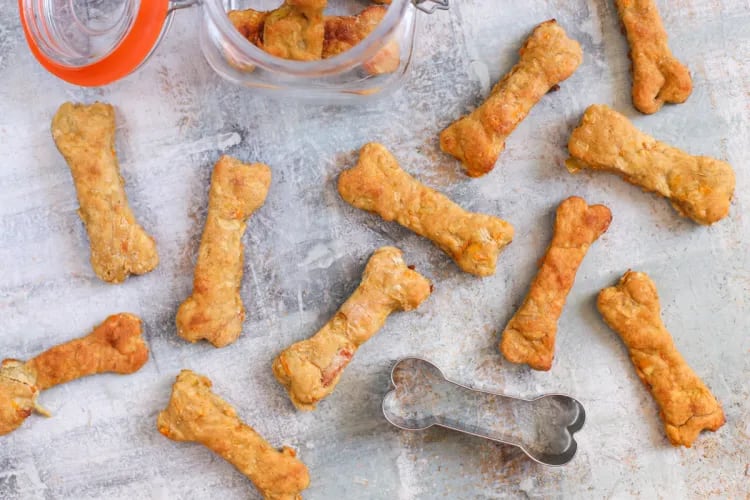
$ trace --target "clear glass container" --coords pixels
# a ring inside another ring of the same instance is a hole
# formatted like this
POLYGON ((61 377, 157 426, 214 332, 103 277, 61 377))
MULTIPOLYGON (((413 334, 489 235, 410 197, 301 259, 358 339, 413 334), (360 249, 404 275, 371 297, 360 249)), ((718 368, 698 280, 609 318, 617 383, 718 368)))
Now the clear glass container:
MULTIPOLYGON (((202 11, 199 34, 203 55, 213 70, 229 81, 271 96, 331 101, 351 101, 382 94, 397 87, 409 68, 414 48, 418 10, 426 12, 448 8, 448 0, 392 0, 389 5, 368 7, 367 3, 350 0, 329 0, 324 17, 313 16, 318 50, 315 60, 292 60, 272 55, 273 41, 268 28, 282 18, 279 0, 18 0, 21 22, 31 51, 47 70, 64 80, 80 86, 102 86, 127 76, 145 62, 167 31, 175 10, 199 4, 202 11), (237 23, 237 17, 230 18, 229 12, 247 9, 258 11, 264 20, 254 43, 233 22, 237 23), (367 8, 375 20, 359 21, 352 17, 367 8)), ((276 38, 294 49, 301 43, 286 31, 276 28, 276 38)), ((296 19, 290 19, 283 28, 299 29, 296 19)), ((284 5, 297 3, 302 0, 285 0, 284 5)))

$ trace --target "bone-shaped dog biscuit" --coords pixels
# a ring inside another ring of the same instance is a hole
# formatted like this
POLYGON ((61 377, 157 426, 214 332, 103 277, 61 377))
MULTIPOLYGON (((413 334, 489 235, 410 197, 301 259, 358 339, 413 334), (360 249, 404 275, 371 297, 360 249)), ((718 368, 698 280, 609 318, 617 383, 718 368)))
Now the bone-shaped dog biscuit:
POLYGON ((545 371, 551 368, 554 355, 554 347, 558 320, 561 314, 568 294, 574 283, 577 270, 592 243, 607 230, 611 221, 611 211, 603 205, 590 206, 580 197, 572 197, 562 201, 557 210, 553 238, 540 264, 539 270, 531 285, 524 303, 510 320, 503 333, 500 349, 510 362, 528 364, 532 369, 545 371))
POLYGON ((158 255, 154 241, 136 221, 128 203, 114 147, 115 129, 114 109, 111 105, 97 102, 91 105, 74 104, 66 102, 58 110, 53 119, 51 129, 55 143, 69 166, 75 185, 80 208, 78 212, 85 225, 90 241, 92 267, 97 276, 106 282, 119 283, 126 279, 129 274, 144 274, 154 269, 158 263, 158 255))
POLYGON ((500 218, 466 211, 440 193, 420 183, 403 170, 390 152, 381 144, 369 143, 362 148, 357 166, 340 174, 338 189, 343 199, 355 207, 378 214, 387 221, 395 221, 418 234, 431 240, 454 260, 463 271, 479 276, 488 276, 494 274, 499 253, 511 242, 514 231, 512 225, 500 218))
POLYGON ((505 140, 528 114, 532 108, 545 94, 572 75, 582 61, 582 50, 577 42, 567 37, 566 33, 553 19, 538 25, 520 50, 520 60, 503 79, 496 84, 487 100, 472 113, 456 121, 440 134, 440 145, 442 150, 462 161, 468 175, 474 177, 485 175, 493 169, 501 152, 505 149, 505 140))
POLYGON ((288 447, 278 450, 274 448, 252 428, 239 419, 234 408, 211 391, 211 382, 207 377, 199 375, 189 370, 182 370, 173 386, 171 397, 167 408, 159 414, 157 424, 158 431, 171 440, 195 442, 202 444, 230 463, 253 482, 266 500, 292 500, 301 499, 300 492, 308 487, 310 479, 306 466, 297 458, 294 450, 288 447))
POLYGON ((664 423, 667 436, 673 445, 690 447, 702 430, 717 431, 726 421, 720 404, 701 380, 688 365, 677 349, 660 316, 661 310, 656 288, 652 280, 644 273, 627 271, 615 287, 603 289, 598 296, 597 306, 604 320, 621 338, 627 347, 638 376, 650 391, 660 408, 660 416, 664 423))
POLYGON ((728 214, 735 187, 735 176, 731 166, 726 162, 703 156, 693 156, 681 150, 659 141, 635 128, 626 117, 603 105, 591 105, 585 112, 579 125, 570 136, 568 147, 571 157, 565 164, 572 173, 584 168, 607 171, 617 174, 629 182, 668 198, 679 213, 701 224, 712 224, 728 214))
POLYGON ((54 347, 26 362, 10 359, 5 359, 0 367, 0 435, 6 434, 18 428, 33 411, 50 416, 36 401, 40 391, 90 375, 111 372, 123 374, 130 374, 141 368, 148 359, 148 349, 141 336, 141 322, 139 318, 130 314, 121 313, 109 317, 88 335, 54 347))
POLYGON ((643 113, 650 114, 659 110, 665 102, 674 103, 684 103, 692 92, 692 82, 689 70, 674 57, 668 45, 667 34, 663 26, 659 12, 654 0, 615 0, 620 18, 623 24, 629 45, 633 76, 632 97, 635 107, 643 113))
POLYGON ((397 310, 409 311, 418 307, 431 293, 431 282, 405 264, 400 250, 393 247, 382 247, 373 253, 366 266, 360 285, 333 317, 312 337, 294 344, 282 352, 273 363, 273 370, 277 379, 287 390, 294 405, 300 410, 313 410, 318 402, 333 391, 343 371, 359 347, 373 336, 383 325, 390 314, 397 310))
POLYGON ((241 240, 249 217, 264 204, 271 180, 271 169, 263 164, 246 164, 228 156, 222 156, 216 164, 212 174, 207 216, 195 270, 193 294, 181 304, 176 317, 177 332, 183 338, 193 343, 203 339, 210 341, 215 347, 223 347, 235 341, 241 333, 245 310, 239 293, 243 271, 243 260, 244 252, 241 240))

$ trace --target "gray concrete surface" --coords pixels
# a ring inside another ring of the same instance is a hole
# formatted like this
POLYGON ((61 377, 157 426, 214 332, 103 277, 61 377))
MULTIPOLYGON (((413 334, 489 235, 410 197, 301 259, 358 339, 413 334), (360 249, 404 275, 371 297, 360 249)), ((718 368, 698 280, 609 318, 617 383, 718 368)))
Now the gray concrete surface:
POLYGON ((257 498, 252 485, 232 467, 200 446, 167 441, 155 430, 156 413, 166 404, 174 377, 183 366, 211 376, 218 392, 275 445, 293 445, 312 472, 309 499, 571 498, 746 498, 750 489, 750 274, 748 201, 750 179, 750 0, 659 0, 674 51, 693 71, 695 91, 686 104, 668 107, 654 116, 640 116, 629 103, 629 63, 612 4, 608 0, 536 1, 466 0, 423 20, 413 69, 403 89, 386 101, 358 107, 316 106, 262 99, 215 76, 200 55, 196 33, 199 8, 178 12, 172 31, 145 66, 121 82, 102 89, 77 89, 45 73, 27 50, 12 1, 0 13, 0 357, 27 358, 52 345, 83 334, 109 314, 126 310, 142 315, 153 358, 139 373, 127 377, 97 376, 48 391, 41 399, 54 418, 32 416, 19 431, 0 439, 0 499, 257 498), (588 424, 577 436, 581 452, 567 467, 552 469, 532 463, 517 449, 439 429, 407 434, 390 426, 379 411, 392 361, 409 353, 432 359, 453 380, 522 397, 555 390, 576 396, 587 408, 588 424), (117 286, 103 284, 93 274, 70 175, 49 134, 50 119, 63 100, 113 102, 118 112, 118 150, 131 204, 143 225, 157 238, 162 263, 155 272, 117 286), (680 217, 662 200, 608 175, 568 174, 563 165, 567 137, 587 105, 600 102, 614 106, 647 132, 694 153, 726 158, 737 170, 737 195, 729 217, 711 228, 699 227, 680 217), (249 224, 242 294, 249 313, 242 338, 227 349, 185 344, 174 332, 176 306, 190 293, 193 264, 204 219, 210 168, 221 153, 270 164, 274 177, 267 203, 249 224), (435 247, 405 230, 347 206, 336 194, 335 176, 354 161, 356 148, 373 139, 387 144, 412 174, 473 210, 500 215, 516 225, 516 239, 500 259, 497 275, 481 280, 463 273, 435 247), (434 294, 418 311, 397 315, 355 357, 334 393, 313 413, 296 413, 270 371, 271 358, 282 348, 315 332, 355 287, 370 251, 386 243, 400 246, 411 263, 436 282, 434 294), (655 404, 638 379, 617 336, 603 324, 593 304, 598 290, 611 284, 628 268, 647 271, 659 285, 665 321, 682 353, 723 403, 728 423, 718 432, 701 435, 693 449, 675 449, 667 443, 655 404), (534 25, 554 16, 585 48, 585 63, 559 91, 544 98, 510 138, 496 170, 484 178, 469 181, 437 145, 438 131, 480 102, 494 82, 514 64, 516 50, 534 25), (498 334, 523 297, 550 236, 555 205, 573 193, 609 205, 615 217, 610 229, 586 256, 560 322, 555 365, 549 373, 537 373, 506 363, 497 352, 498 334))

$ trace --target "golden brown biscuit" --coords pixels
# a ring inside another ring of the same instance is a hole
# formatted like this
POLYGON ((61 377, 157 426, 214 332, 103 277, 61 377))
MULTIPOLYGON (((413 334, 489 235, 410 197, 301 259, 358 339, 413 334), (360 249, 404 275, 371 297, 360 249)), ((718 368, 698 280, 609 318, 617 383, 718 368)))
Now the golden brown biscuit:
POLYGON ((36 402, 40 391, 36 383, 36 376, 24 362, 12 359, 5 359, 0 366, 0 436, 10 433, 22 425, 25 420, 34 412, 49 417, 50 413, 36 402))
MULTIPOLYGON (((263 48, 263 33, 265 21, 268 13, 251 9, 233 10, 227 13, 230 21, 242 36, 261 49, 263 48)), ((228 51, 224 54, 228 63, 233 67, 239 71, 247 73, 253 72, 256 68, 255 64, 249 62, 233 51, 228 51)))
POLYGON ((418 307, 431 293, 431 282, 405 264, 400 250, 393 247, 382 247, 373 253, 367 264, 360 285, 332 318, 312 337, 294 344, 282 352, 273 363, 273 371, 278 381, 286 388, 293 403, 299 410, 313 410, 318 402, 332 393, 342 373, 360 346, 372 337, 384 324, 388 316, 395 311, 409 311, 418 307))
POLYGON ((202 444, 230 463, 253 482, 266 500, 291 500, 302 499, 300 492, 308 487, 310 480, 307 468, 296 456, 295 451, 287 446, 278 451, 252 428, 239 419, 234 408, 211 391, 211 382, 207 377, 199 375, 189 370, 182 370, 173 386, 171 398, 166 409, 159 414, 157 424, 158 431, 171 440, 195 442, 202 444))
POLYGON ((307 61, 319 60, 322 56, 323 44, 325 30, 323 14, 326 4, 326 0, 286 0, 284 4, 276 10, 269 12, 265 19, 263 30, 263 49, 274 56, 292 60, 307 61))
POLYGON ((357 166, 340 174, 337 188, 343 199, 355 207, 378 214, 387 221, 396 221, 403 226, 432 241, 452 258, 463 271, 479 276, 488 276, 494 274, 499 253, 511 242, 514 231, 512 225, 499 218, 488 215, 468 212, 437 191, 425 186, 401 169, 393 155, 382 144, 370 143, 362 148, 357 166))
MULTIPOLYGON (((378 25, 387 11, 386 7, 378 6, 372 6, 353 16, 324 16, 324 34, 322 50, 320 57, 324 59, 332 57, 349 50, 367 37, 378 25)), ((269 13, 248 9, 231 11, 227 14, 235 27, 246 39, 260 48, 264 48, 264 26, 269 13)), ((363 64, 363 68, 368 74, 375 75, 391 73, 397 70, 400 64, 400 46, 395 40, 391 40, 370 59, 363 64)), ((238 69, 251 70, 255 67, 238 69)), ((315 60, 313 59, 306 56, 305 60, 315 60)), ((299 31, 295 27, 294 32, 299 31)))
POLYGON ((268 12, 257 11, 252 9, 247 9, 243 10, 232 10, 227 13, 229 19, 242 36, 247 39, 252 43, 262 48, 263 44, 263 35, 264 25, 268 12))
POLYGON ((387 11, 386 7, 378 6, 370 6, 361 11, 359 14, 351 16, 327 16, 325 19, 325 35, 323 47, 323 58, 329 58, 349 50, 360 42, 369 35, 381 21, 387 11))
POLYGON ((379 75, 393 73, 397 71, 401 63, 400 50, 400 46, 396 40, 390 40, 370 59, 361 64, 363 69, 368 75, 379 75))
POLYGON ((6 434, 16 429, 34 411, 49 417, 48 412, 38 405, 36 401, 40 391, 90 375, 110 372, 122 374, 130 374, 140 369, 148 360, 148 349, 141 336, 141 320, 133 314, 120 313, 109 317, 88 335, 54 347, 25 363, 10 359, 4 360, 0 366, 0 435, 6 434))
POLYGON ((603 289, 598 296, 597 306, 604 320, 621 338, 628 349, 631 360, 639 377, 649 390, 659 406, 661 418, 664 422, 667 436, 673 445, 690 447, 702 430, 717 431, 726 421, 720 404, 701 380, 688 365, 675 346, 672 338, 660 318, 660 304, 656 288, 652 280, 644 273, 627 271, 616 286, 603 289))
POLYGON ((577 271, 591 244, 608 229, 612 217, 609 209, 602 205, 589 206, 581 197, 570 197, 562 202, 557 209, 553 238, 539 266, 539 270, 530 287, 524 302, 509 322, 504 330, 500 348, 506 359, 514 363, 524 363, 536 370, 549 370, 552 365, 557 324, 568 294, 574 283, 577 271))
POLYGON ((572 133, 568 145, 571 158, 566 161, 567 168, 573 173, 583 168, 607 171, 620 175, 623 179, 648 191, 655 192, 669 199, 679 213, 701 224, 711 224, 723 218, 728 214, 735 187, 735 174, 728 163, 704 156, 692 156, 676 148, 660 142, 635 128, 626 117, 603 105, 592 105, 585 112, 580 124, 572 133))
POLYGON ((684 103, 692 92, 692 81, 688 69, 677 60, 669 49, 667 35, 662 23, 657 6, 653 0, 615 0, 616 5, 629 43, 633 77, 632 96, 634 106, 643 113, 650 114, 659 110, 665 102, 674 103, 684 103))
POLYGON ((228 156, 222 156, 215 165, 212 175, 209 195, 208 212, 194 274, 193 294, 182 303, 178 310, 176 318, 177 333, 184 339, 193 342, 205 339, 217 347, 223 347, 235 341, 241 333, 245 310, 239 293, 243 271, 244 250, 241 240, 246 228, 248 218, 264 204, 271 180, 270 167, 259 163, 248 165, 228 156))
MULTIPOLYGON (((379 24, 387 12, 387 8, 382 6, 369 6, 354 16, 325 16, 325 35, 322 58, 330 58, 349 50, 367 37, 379 24)), ((400 46, 395 40, 391 40, 374 56, 362 66, 368 74, 376 75, 380 74, 391 73, 397 70, 400 64, 400 46)))
POLYGON ((123 282, 129 274, 144 274, 154 269, 158 263, 158 255, 154 241, 136 221, 128 203, 114 147, 115 125, 114 109, 111 105, 97 102, 91 105, 74 104, 67 101, 59 108, 52 121, 51 131, 56 144, 71 170, 80 207, 78 212, 87 229, 91 248, 91 263, 94 271, 102 280, 113 283, 123 282))
POLYGON ((148 359, 148 349, 141 335, 142 331, 140 318, 131 314, 121 313, 110 316, 87 336, 59 345, 48 350, 27 362, 27 366, 36 374, 36 385, 42 390, 86 376, 103 373, 131 374, 141 368, 148 359))
POLYGON ((456 121, 440 134, 440 145, 442 150, 462 161, 468 175, 474 177, 482 176, 492 170, 500 154, 505 149, 505 140, 528 114, 534 105, 548 92, 573 74, 582 61, 582 51, 578 42, 567 37, 565 31, 553 19, 538 25, 520 50, 520 61, 494 87, 486 101, 472 113, 456 121))

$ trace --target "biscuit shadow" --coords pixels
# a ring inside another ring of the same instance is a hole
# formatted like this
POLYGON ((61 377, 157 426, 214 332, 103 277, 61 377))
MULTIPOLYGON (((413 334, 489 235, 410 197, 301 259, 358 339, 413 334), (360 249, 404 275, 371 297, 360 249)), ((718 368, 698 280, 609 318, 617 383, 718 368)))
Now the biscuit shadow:
POLYGON ((632 83, 629 47, 620 18, 613 0, 594 0, 593 5, 600 22, 602 38, 602 45, 605 61, 600 62, 599 66, 606 69, 613 88, 613 98, 612 103, 613 107, 629 117, 640 116, 633 106, 631 100, 631 89, 632 83))

